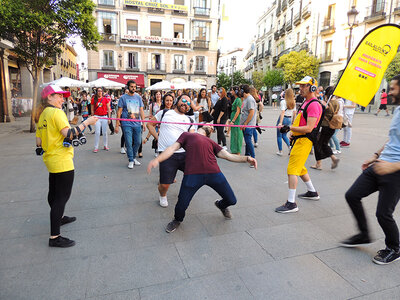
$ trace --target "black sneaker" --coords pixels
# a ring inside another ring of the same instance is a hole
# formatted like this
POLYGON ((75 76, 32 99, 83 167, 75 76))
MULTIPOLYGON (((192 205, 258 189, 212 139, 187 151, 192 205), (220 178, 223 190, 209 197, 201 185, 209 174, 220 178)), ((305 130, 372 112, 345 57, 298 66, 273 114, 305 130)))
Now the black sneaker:
POLYGON ((71 223, 75 221, 76 221, 76 217, 73 217, 63 216, 61 220, 61 226, 66 224, 71 223))
POLYGON ((228 208, 222 209, 219 207, 219 204, 220 200, 216 200, 218 201, 215 201, 215 205, 219 210, 220 208, 220 210, 225 218, 228 219, 232 219, 232 216, 228 208))
POLYGON ((341 246, 350 248, 353 247, 361 246, 363 245, 370 244, 371 242, 370 238, 364 234, 360 233, 361 234, 357 234, 345 240, 340 243, 341 246))
POLYGON ((298 197, 302 199, 313 200, 319 200, 320 198, 320 197, 317 192, 315 192, 307 191, 307 192, 303 194, 299 194, 298 197))
POLYGON ((292 203, 287 201, 284 205, 281 206, 276 208, 275 211, 275 212, 282 213, 288 213, 297 212, 298 210, 297 204, 296 203, 292 203))
POLYGON ((168 233, 174 232, 179 226, 181 222, 178 221, 174 219, 174 220, 167 224, 166 231, 168 233))
POLYGON ((64 248, 71 247, 75 245, 75 241, 69 239, 61 236, 56 237, 58 238, 53 239, 49 239, 49 246, 52 247, 59 247, 64 248))
POLYGON ((400 259, 400 250, 396 252, 395 250, 388 248, 381 250, 378 251, 376 256, 372 259, 374 263, 382 265, 391 263, 395 261, 400 259))

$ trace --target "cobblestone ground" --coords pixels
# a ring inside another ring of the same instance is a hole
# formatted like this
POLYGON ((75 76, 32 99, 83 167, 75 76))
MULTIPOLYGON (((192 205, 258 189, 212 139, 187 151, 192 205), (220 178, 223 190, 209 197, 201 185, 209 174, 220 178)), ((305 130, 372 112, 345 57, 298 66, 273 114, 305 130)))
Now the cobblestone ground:
MULTIPOLYGON (((72 195, 66 209, 66 215, 77 216, 77 222, 62 227, 62 234, 76 241, 76 246, 68 249, 52 249, 47 246, 49 231, 49 209, 47 204, 48 174, 40 157, 34 156, 34 135, 27 132, 29 119, 23 117, 13 124, 0 124, 0 258, 0 299, 290 299, 400 299, 400 263, 380 267, 370 261, 376 251, 384 247, 383 234, 374 215, 378 194, 371 195, 363 201, 376 242, 369 246, 357 249, 343 249, 337 243, 355 232, 355 222, 344 199, 344 193, 360 173, 361 163, 378 149, 386 139, 391 118, 369 114, 355 114, 351 148, 343 149, 339 168, 332 171, 328 160, 323 161, 323 171, 310 170, 311 178, 322 198, 318 201, 298 200, 299 213, 284 215, 274 213, 274 208, 286 202, 287 190, 286 166, 289 156, 276 156, 276 131, 268 128, 261 136, 255 153, 260 165, 258 170, 251 169, 245 164, 236 164, 218 160, 239 201, 231 210, 234 219, 226 221, 213 203, 219 196, 208 187, 202 188, 195 196, 187 212, 187 217, 177 231, 171 234, 164 233, 165 225, 172 219, 182 174, 168 192, 169 208, 161 208, 158 204, 158 170, 148 176, 145 171, 147 164, 154 156, 149 144, 145 144, 142 165, 131 170, 127 168, 127 158, 119 153, 120 135, 110 136, 110 151, 92 152, 94 136, 88 133, 88 144, 75 150, 75 181, 72 195)), ((278 110, 265 109, 263 125, 274 125, 278 116, 278 110)), ((297 192, 305 192, 305 186, 300 182, 297 192)), ((306 165, 310 166, 315 160, 311 155, 306 165)), ((394 215, 400 221, 399 210, 394 215)))

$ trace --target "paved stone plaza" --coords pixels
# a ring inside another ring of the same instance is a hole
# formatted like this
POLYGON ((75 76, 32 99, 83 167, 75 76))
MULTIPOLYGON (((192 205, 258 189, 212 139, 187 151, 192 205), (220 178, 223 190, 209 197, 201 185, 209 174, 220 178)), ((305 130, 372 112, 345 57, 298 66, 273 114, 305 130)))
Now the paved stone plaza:
MULTIPOLYGON (((342 149, 340 166, 334 171, 330 170, 330 161, 324 160, 322 171, 310 170, 311 178, 321 197, 319 201, 298 200, 299 213, 283 215, 275 213, 274 208, 284 203, 287 196, 286 168, 288 156, 276 156, 276 134, 274 129, 268 129, 261 135, 256 154, 259 164, 257 172, 245 164, 237 164, 219 160, 221 168, 231 184, 238 199, 237 206, 230 208, 234 219, 226 221, 214 205, 217 194, 208 187, 203 187, 194 198, 187 212, 187 217, 177 231, 171 234, 164 232, 165 225, 172 219, 182 174, 168 192, 169 208, 159 207, 157 186, 158 170, 147 176, 145 169, 153 154, 149 144, 145 144, 142 165, 129 170, 126 156, 119 153, 120 134, 110 137, 110 152, 92 153, 94 136, 88 133, 88 144, 75 150, 75 180, 72 194, 65 214, 77 217, 77 222, 62 226, 62 234, 76 241, 76 247, 61 249, 48 247, 49 223, 49 208, 47 202, 48 174, 41 158, 34 156, 34 135, 27 132, 29 119, 25 118, 0 126, 0 166, 1 170, 0 187, 0 299, 207 299, 400 299, 400 262, 381 267, 371 262, 371 257, 384 246, 383 235, 374 215, 378 194, 368 197, 364 202, 376 243, 359 249, 346 249, 338 246, 338 241, 355 233, 355 223, 343 195, 361 171, 361 163, 373 154, 386 140, 391 118, 369 114, 355 114, 351 148, 342 149)), ((265 109, 263 125, 274 125, 278 116, 278 110, 265 109)), ((304 183, 299 182, 298 194, 305 191, 304 183)), ((310 157, 307 167, 314 163, 314 157, 310 157)), ((395 219, 400 223, 399 207, 395 219)))

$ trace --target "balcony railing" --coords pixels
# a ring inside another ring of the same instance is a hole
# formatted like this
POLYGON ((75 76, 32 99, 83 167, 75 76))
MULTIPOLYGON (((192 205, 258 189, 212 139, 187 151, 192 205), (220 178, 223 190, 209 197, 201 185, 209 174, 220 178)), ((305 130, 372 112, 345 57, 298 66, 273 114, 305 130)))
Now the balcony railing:
POLYGON ((271 51, 270 50, 266 50, 265 53, 265 57, 269 57, 271 55, 271 51))
POLYGON ((286 31, 290 31, 292 28, 292 22, 290 19, 288 22, 287 20, 285 27, 286 31))
POLYGON ((293 21, 294 25, 296 26, 300 24, 301 22, 301 17, 300 13, 296 13, 294 16, 293 21))
POLYGON ((278 40, 279 38, 279 30, 277 30, 274 34, 274 40, 278 40))
POLYGON ((320 59, 322 63, 334 62, 333 61, 333 53, 331 52, 327 53, 325 53, 320 55, 320 59))
POLYGON ((124 9, 134 11, 140 11, 140 7, 138 6, 129 5, 125 5, 124 8, 124 9))
POLYGON ((285 27, 282 27, 279 31, 279 36, 284 36, 285 34, 285 27))
POLYGON ((330 34, 335 32, 335 20, 331 18, 325 18, 323 24, 321 31, 322 36, 323 35, 330 34))
POLYGON ((184 74, 186 69, 186 66, 184 65, 180 66, 176 65, 174 65, 173 73, 180 74, 184 74))
POLYGON ((201 40, 192 40, 193 49, 209 49, 209 41, 201 40))
POLYGON ((295 1, 293 0, 288 0, 288 3, 289 5, 295 1))
POLYGON ((278 63, 279 59, 279 56, 274 56, 273 59, 272 64, 273 62, 273 66, 274 66, 278 63))
POLYGON ((116 41, 117 34, 107 33, 100 33, 100 34, 102 37, 104 42, 111 42, 115 43, 116 41))
POLYGON ((148 13, 160 14, 164 14, 164 9, 160 8, 148 8, 148 13))
POLYGON ((281 8, 282 12, 286 10, 287 6, 287 0, 283 0, 281 6, 281 8))
POLYGON ((311 8, 310 4, 308 4, 304 6, 302 10, 302 18, 304 19, 308 18, 311 14, 311 8))
POLYGON ((394 14, 400 14, 400 0, 397 0, 396 5, 394 7, 394 14))
POLYGON ((115 7, 115 1, 109 1, 99 0, 98 2, 98 6, 101 7, 115 7))
POLYGON ((309 49, 308 43, 309 44, 308 40, 304 40, 301 44, 300 42, 300 51, 303 50, 304 50, 308 51, 309 49))
POLYGON ((187 16, 188 14, 188 12, 186 11, 177 10, 173 10, 172 13, 174 15, 183 16, 187 16))
POLYGON ((276 11, 276 16, 279 16, 280 15, 282 11, 281 8, 280 3, 279 3, 277 8, 276 11))
POLYGON ((150 72, 162 72, 162 73, 166 71, 166 66, 165 64, 157 63, 148 63, 147 67, 147 71, 150 72))
POLYGON ((386 4, 385 2, 380 2, 367 8, 367 10, 365 16, 364 21, 368 23, 373 22, 379 21, 385 18, 386 16, 385 8, 386 4))
POLYGON ((210 15, 210 8, 198 7, 194 7, 194 15, 197 16, 204 16, 209 17, 210 15))

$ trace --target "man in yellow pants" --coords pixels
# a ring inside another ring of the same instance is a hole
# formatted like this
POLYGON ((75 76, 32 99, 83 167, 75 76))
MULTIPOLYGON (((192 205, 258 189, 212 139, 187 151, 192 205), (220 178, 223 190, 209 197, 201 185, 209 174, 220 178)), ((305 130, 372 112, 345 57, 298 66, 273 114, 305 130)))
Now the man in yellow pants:
POLYGON ((300 94, 305 100, 298 111, 296 118, 291 126, 284 125, 281 129, 282 134, 291 130, 291 139, 293 144, 287 169, 289 190, 287 202, 281 206, 275 209, 276 212, 283 213, 297 212, 298 208, 295 199, 296 191, 299 175, 307 187, 307 193, 297 195, 300 198, 314 200, 318 200, 319 196, 312 183, 305 165, 313 144, 312 140, 316 133, 323 110, 321 104, 316 97, 315 93, 317 89, 318 84, 316 80, 310 76, 306 76, 300 81, 296 83, 300 85, 300 94))

